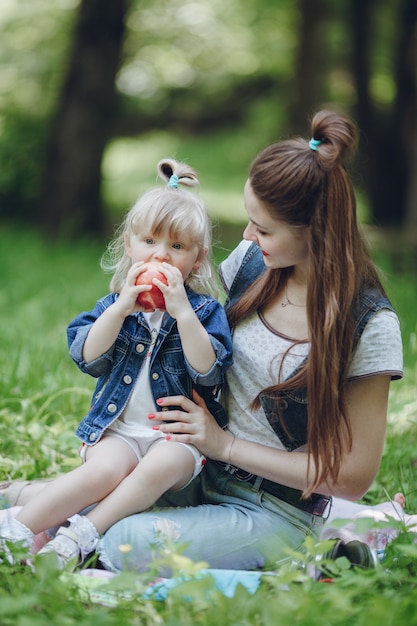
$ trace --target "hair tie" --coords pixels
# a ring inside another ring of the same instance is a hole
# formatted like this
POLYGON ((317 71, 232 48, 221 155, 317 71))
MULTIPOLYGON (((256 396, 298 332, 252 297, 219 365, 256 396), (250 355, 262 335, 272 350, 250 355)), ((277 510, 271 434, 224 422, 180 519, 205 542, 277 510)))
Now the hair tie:
POLYGON ((313 138, 311 138, 308 144, 310 149, 314 151, 316 151, 318 150, 318 146, 323 142, 321 140, 313 138))
POLYGON ((177 175, 173 174, 172 174, 169 179, 167 185, 168 187, 173 188, 178 188, 179 186, 178 181, 179 183, 179 179, 177 175))

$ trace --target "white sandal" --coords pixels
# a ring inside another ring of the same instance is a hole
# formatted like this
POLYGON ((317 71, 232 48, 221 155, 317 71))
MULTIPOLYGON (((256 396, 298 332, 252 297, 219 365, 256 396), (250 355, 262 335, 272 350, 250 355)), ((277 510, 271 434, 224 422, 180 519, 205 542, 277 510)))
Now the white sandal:
POLYGON ((40 555, 55 553, 58 559, 58 565, 59 569, 65 569, 67 565, 71 562, 74 567, 82 563, 89 554, 95 550, 99 539, 99 535, 94 525, 88 518, 77 514, 67 519, 70 523, 70 527, 60 527, 57 532, 54 538, 49 541, 37 554, 40 555))

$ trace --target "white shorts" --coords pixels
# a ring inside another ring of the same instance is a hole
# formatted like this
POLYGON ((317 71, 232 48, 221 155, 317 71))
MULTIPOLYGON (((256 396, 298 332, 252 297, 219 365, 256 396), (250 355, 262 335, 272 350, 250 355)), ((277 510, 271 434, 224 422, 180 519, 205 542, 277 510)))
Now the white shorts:
MULTIPOLYGON (((139 464, 141 460, 154 445, 165 444, 169 445, 172 441, 168 441, 159 433, 153 433, 150 437, 142 434, 136 437, 126 435, 122 433, 111 430, 107 430, 102 437, 116 437, 126 442, 130 447, 136 456, 139 464)), ((175 442, 189 449, 195 460, 193 474, 188 482, 180 489, 184 489, 202 470, 206 462, 206 458, 199 451, 195 446, 179 442, 175 442)), ((90 447, 83 442, 79 450, 79 454, 83 462, 85 462, 87 449, 90 447)))

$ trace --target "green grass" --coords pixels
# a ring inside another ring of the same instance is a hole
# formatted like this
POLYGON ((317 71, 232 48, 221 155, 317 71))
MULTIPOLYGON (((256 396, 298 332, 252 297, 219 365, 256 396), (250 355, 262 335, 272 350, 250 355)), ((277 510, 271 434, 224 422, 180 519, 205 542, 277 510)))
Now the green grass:
MULTIPOLYGON (((68 356, 65 330, 68 323, 79 312, 90 308, 98 297, 107 291, 108 278, 98 267, 103 245, 89 241, 56 245, 44 241, 33 232, 3 227, 0 231, 0 346, 0 481, 12 478, 52 477, 77 465, 75 427, 87 409, 94 382, 79 372, 68 356)), ((148 579, 139 577, 135 584, 127 572, 118 582, 119 588, 133 590, 128 599, 120 596, 117 607, 101 606, 82 594, 75 584, 75 577, 61 578, 52 566, 38 567, 35 574, 26 567, 0 563, 0 625, 5 626, 94 624, 107 625, 165 624, 186 626, 190 624, 258 625, 265 624, 348 625, 417 624, 417 546, 410 543, 410 536, 402 533, 391 549, 383 568, 377 571, 351 571, 341 561, 334 585, 316 583, 300 569, 283 568, 278 575, 263 583, 255 596, 240 588, 236 598, 230 600, 214 590, 207 579, 194 579, 176 588, 165 602, 143 598, 142 593, 148 579)), ((408 509, 417 511, 415 466, 417 462, 416 309, 415 272, 398 264, 387 249, 380 246, 374 253, 385 273, 384 281, 402 322, 406 376, 392 385, 386 446, 379 474, 366 499, 371 504, 401 489, 406 494, 408 509)), ((242 226, 219 225, 218 236, 224 244, 216 249, 216 259, 220 260, 239 238, 242 226)), ((306 543, 307 556, 298 554, 298 560, 313 559, 317 547, 306 543)), ((179 560, 181 567, 192 568, 192 564, 179 560)))

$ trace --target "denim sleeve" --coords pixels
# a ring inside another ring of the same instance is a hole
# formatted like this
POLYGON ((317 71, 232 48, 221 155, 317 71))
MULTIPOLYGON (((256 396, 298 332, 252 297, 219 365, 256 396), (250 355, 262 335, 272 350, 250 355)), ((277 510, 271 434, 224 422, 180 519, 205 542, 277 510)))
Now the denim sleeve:
POLYGON ((187 368, 190 376, 194 382, 204 386, 212 386, 224 384, 226 370, 233 364, 232 351, 232 342, 230 330, 226 314, 220 303, 212 299, 196 312, 202 324, 208 333, 216 356, 216 360, 210 370, 205 375, 198 372, 186 361, 187 368))
POLYGON ((96 320, 114 301, 114 293, 107 296, 97 301, 95 307, 89 312, 80 313, 67 327, 67 337, 70 356, 82 372, 86 373, 94 377, 98 377, 106 373, 110 370, 113 360, 112 355, 113 347, 108 351, 90 363, 86 363, 83 357, 83 349, 86 338, 92 326, 96 320))
POLYGON ((228 294, 234 279, 240 267, 245 255, 252 243, 251 241, 242 240, 238 245, 220 265, 218 270, 219 272, 219 277, 226 294, 228 294))

